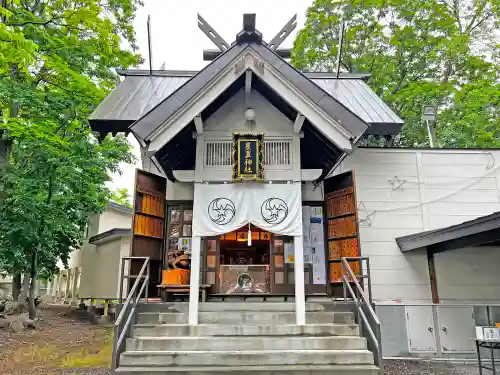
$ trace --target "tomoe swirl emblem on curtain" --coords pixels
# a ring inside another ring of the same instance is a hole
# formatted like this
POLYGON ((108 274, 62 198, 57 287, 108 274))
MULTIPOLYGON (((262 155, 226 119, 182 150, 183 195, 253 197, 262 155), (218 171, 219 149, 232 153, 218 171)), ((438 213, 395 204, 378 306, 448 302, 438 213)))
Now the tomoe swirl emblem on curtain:
POLYGON ((288 207, 285 201, 279 198, 273 197, 274 198, 269 198, 265 200, 262 204, 261 209, 261 214, 265 222, 269 224, 278 224, 284 221, 288 214, 288 207))
POLYGON ((216 224, 221 225, 225 225, 231 222, 235 216, 236 210, 234 203, 230 200, 226 198, 216 198, 212 200, 208 206, 208 214, 211 220, 216 224))

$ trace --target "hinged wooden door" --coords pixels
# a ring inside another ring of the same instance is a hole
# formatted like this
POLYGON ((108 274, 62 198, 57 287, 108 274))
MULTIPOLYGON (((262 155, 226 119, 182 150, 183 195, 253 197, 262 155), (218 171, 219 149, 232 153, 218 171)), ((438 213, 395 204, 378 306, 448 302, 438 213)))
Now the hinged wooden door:
MULTIPOLYGON (((166 187, 166 179, 160 176, 138 169, 136 169, 134 203, 134 213, 132 226, 133 230, 133 237, 131 243, 131 256, 144 257, 150 257, 151 266, 151 270, 149 292, 150 296, 154 296, 157 290, 156 285, 161 284, 161 266, 164 243, 165 211, 166 187)), ((134 275, 138 274, 143 264, 143 260, 133 260, 131 263, 130 275, 134 275)))
POLYGON ((294 268, 293 259, 290 261, 293 263, 287 263, 285 251, 285 245, 288 244, 293 243, 293 237, 272 235, 271 238, 271 290, 273 294, 282 295, 292 295, 295 293, 294 284, 294 268))
POLYGON ((204 240, 204 249, 205 265, 204 276, 205 284, 210 285, 209 293, 214 294, 218 293, 219 289, 220 279, 220 243, 218 237, 205 237, 204 240))
MULTIPOLYGON (((342 282, 342 268, 341 263, 332 261, 345 257, 356 257, 360 256, 359 242, 359 235, 354 172, 350 171, 329 178, 324 181, 324 188, 326 204, 327 233, 329 262, 328 270, 331 287, 331 292, 336 296, 340 289, 334 286, 342 282)), ((350 262, 350 265, 356 275, 360 273, 361 265, 360 261, 350 262)))

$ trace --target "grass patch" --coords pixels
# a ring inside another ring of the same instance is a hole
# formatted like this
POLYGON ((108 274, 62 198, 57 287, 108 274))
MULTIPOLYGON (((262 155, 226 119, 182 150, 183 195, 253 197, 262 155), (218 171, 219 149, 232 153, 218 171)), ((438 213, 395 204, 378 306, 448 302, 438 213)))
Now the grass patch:
POLYGON ((100 343, 94 344, 92 348, 83 348, 76 352, 67 354, 60 362, 59 367, 66 368, 110 368, 111 366, 113 341, 112 334, 108 333, 107 337, 100 343))

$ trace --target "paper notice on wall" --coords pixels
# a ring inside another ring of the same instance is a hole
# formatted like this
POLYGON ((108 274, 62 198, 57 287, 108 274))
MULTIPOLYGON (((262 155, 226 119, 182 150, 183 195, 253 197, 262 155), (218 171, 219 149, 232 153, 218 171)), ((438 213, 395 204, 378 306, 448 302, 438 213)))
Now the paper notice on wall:
POLYGON ((285 243, 284 245, 285 263, 294 263, 294 244, 292 243, 285 243))
POLYGON ((310 226, 310 241, 313 246, 315 245, 322 244, 324 241, 323 228, 323 224, 319 223, 311 223, 310 226))
POLYGON ((322 207, 311 207, 310 212, 310 222, 313 223, 322 223, 323 219, 323 211, 322 207))
POLYGON ((312 259, 313 267, 313 284, 326 284, 326 274, 325 253, 325 249, 323 244, 318 244, 316 245, 312 245, 311 250, 312 259))
POLYGON ((306 246, 310 244, 310 216, 311 212, 309 206, 303 206, 302 209, 303 229, 303 240, 304 246, 306 246))
POLYGON ((312 264, 313 262, 312 253, 312 249, 311 245, 304 245, 304 263, 307 264, 312 264))

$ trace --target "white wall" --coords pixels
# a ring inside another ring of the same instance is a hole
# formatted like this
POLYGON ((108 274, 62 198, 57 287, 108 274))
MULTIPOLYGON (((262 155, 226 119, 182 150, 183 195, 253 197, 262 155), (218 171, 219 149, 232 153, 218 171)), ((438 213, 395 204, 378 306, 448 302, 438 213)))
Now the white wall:
POLYGON ((118 298, 119 284, 120 261, 121 257, 130 255, 130 236, 119 237, 95 246, 88 243, 83 249, 82 264, 82 270, 80 284, 79 298, 112 299, 118 298))
POLYGON ((439 298, 441 303, 469 302, 482 303, 500 303, 500 274, 499 270, 500 262, 500 247, 492 247, 482 246, 480 247, 464 248, 442 253, 435 254, 435 265, 439 298))
MULTIPOLYGON (((350 170, 355 170, 362 256, 370 256, 374 298, 381 301, 414 301, 431 302, 427 259, 424 251, 416 251, 409 254, 403 254, 395 242, 396 237, 449 226, 473 219, 500 210, 499 183, 500 151, 487 152, 471 150, 409 150, 387 149, 358 149, 342 163, 337 173, 350 170), (403 188, 396 188, 401 182, 403 188)), ((447 284, 451 278, 445 274, 440 286, 445 294, 444 299, 452 286, 447 284)), ((459 263, 464 255, 456 252, 449 252, 445 256, 459 263)), ((472 289, 459 298, 465 298, 472 293, 472 289)), ((437 261, 443 269, 440 256, 437 261)), ((497 282, 492 279, 484 284, 497 282)), ((496 273, 490 274, 496 281, 496 273)))
POLYGON ((100 215, 99 222, 99 234, 110 230, 116 228, 131 228, 132 224, 132 213, 121 210, 108 206, 105 212, 100 215))

